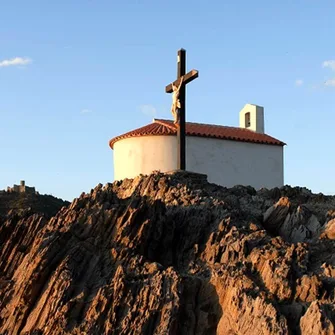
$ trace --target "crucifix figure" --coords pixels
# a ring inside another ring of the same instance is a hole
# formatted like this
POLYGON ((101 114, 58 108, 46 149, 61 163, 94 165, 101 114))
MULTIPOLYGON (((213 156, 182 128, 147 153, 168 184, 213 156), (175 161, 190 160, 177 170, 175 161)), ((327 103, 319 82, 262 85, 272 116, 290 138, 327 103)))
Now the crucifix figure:
POLYGON ((166 93, 172 93, 172 105, 171 109, 177 129, 177 141, 178 145, 177 154, 177 169, 182 170, 186 170, 186 131, 185 127, 186 119, 186 84, 187 84, 197 78, 199 74, 197 70, 192 70, 186 74, 186 50, 182 49, 178 50, 177 67, 177 79, 172 83, 168 85, 165 89, 166 93))
POLYGON ((173 82, 172 85, 172 91, 173 89, 172 97, 172 101, 171 112, 173 116, 174 120, 174 122, 178 127, 179 115, 179 109, 181 108, 181 104, 179 98, 180 90, 183 80, 183 79, 181 76, 179 86, 175 86, 173 82))

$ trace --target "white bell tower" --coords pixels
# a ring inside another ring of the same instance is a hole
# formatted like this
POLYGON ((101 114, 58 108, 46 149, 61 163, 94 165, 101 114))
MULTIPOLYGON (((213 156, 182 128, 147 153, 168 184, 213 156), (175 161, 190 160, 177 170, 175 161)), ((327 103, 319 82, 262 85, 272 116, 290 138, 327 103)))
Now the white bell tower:
POLYGON ((245 128, 253 131, 259 133, 264 133, 264 109, 263 107, 252 104, 246 104, 240 112, 239 116, 239 120, 240 128, 245 128))

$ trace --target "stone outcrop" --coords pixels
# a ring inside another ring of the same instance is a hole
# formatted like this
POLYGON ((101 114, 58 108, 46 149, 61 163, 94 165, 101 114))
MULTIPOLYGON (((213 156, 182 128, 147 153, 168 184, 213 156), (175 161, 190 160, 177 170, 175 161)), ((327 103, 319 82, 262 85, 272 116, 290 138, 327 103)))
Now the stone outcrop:
POLYGON ((334 228, 335 198, 312 194, 307 189, 284 187, 280 189, 256 191, 252 188, 239 186, 229 189, 207 183, 203 176, 187 173, 155 174, 105 185, 99 185, 88 194, 83 194, 49 220, 43 216, 29 213, 6 217, 0 225, 0 334, 304 334, 334 334, 335 255, 334 228))

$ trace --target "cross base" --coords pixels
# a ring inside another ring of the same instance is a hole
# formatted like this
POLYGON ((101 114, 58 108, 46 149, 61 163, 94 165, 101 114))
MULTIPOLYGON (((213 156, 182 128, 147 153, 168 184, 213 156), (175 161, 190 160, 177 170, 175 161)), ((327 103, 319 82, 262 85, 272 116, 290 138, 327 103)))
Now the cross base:
POLYGON ((209 180, 207 180, 208 176, 205 174, 203 174, 191 171, 177 169, 169 171, 168 171, 163 174, 172 175, 174 175, 188 178, 194 180, 194 179, 199 180, 206 182, 209 180))

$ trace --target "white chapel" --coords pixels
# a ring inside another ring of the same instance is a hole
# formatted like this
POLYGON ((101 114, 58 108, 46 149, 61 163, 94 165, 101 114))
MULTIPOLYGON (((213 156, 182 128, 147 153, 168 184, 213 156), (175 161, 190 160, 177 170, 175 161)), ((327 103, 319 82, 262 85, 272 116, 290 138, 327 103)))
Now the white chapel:
MULTIPOLYGON (((206 174, 209 182, 228 187, 236 185, 249 185, 257 189, 279 187, 283 186, 284 182, 283 151, 285 143, 264 133, 264 108, 253 104, 246 104, 239 114, 239 127, 234 127, 197 123, 186 122, 186 170, 206 174)), ((133 178, 140 174, 149 174, 154 171, 168 172, 177 169, 177 146, 176 125, 171 120, 154 119, 152 123, 118 136, 110 140, 109 144, 114 152, 114 180, 120 180, 126 178, 133 178)))

